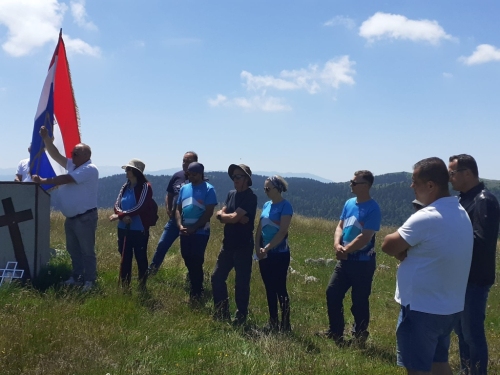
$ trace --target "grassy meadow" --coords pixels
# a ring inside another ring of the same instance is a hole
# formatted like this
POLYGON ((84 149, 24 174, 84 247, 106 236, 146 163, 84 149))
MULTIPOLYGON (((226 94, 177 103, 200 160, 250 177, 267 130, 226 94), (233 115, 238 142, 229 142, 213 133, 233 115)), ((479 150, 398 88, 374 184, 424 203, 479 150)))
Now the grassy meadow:
MULTIPOLYGON (((246 327, 234 328, 229 323, 213 322, 210 278, 222 240, 222 225, 212 219, 212 232, 206 254, 205 267, 205 299, 196 307, 189 304, 185 269, 177 240, 170 250, 160 271, 148 280, 147 292, 140 292, 134 279, 131 293, 117 287, 120 257, 117 251, 116 223, 109 223, 107 219, 112 211, 100 210, 97 234, 98 287, 90 293, 82 294, 77 289, 61 288, 57 284, 70 275, 70 258, 65 250, 64 219, 58 212, 51 215, 51 247, 57 250, 43 276, 33 285, 22 286, 13 284, 0 287, 0 375, 37 374, 232 374, 400 374, 407 373, 396 365, 395 348, 395 330, 399 307, 393 300, 397 262, 380 251, 382 238, 396 228, 383 228, 377 237, 378 267, 374 278, 371 305, 372 318, 368 343, 365 349, 351 347, 339 348, 331 341, 314 335, 316 331, 327 328, 325 290, 334 266, 305 263, 306 258, 333 258, 332 244, 335 222, 296 216, 292 220, 290 239, 293 260, 290 265, 296 272, 289 274, 288 285, 291 302, 292 334, 265 335, 261 328, 267 323, 268 315, 264 286, 256 262, 252 273, 249 321, 246 327), (319 281, 306 282, 305 276, 315 276, 319 281)), ((491 290, 488 304, 486 325, 490 351, 490 374, 500 374, 500 288, 496 284, 491 290)), ((148 254, 151 259, 167 218, 162 211, 157 227, 152 228, 148 254)), ((458 369, 457 339, 453 334, 449 360, 455 373, 458 369)), ((350 296, 345 301, 346 329, 351 329, 350 296)), ((228 281, 232 310, 234 314, 234 272, 228 281)))

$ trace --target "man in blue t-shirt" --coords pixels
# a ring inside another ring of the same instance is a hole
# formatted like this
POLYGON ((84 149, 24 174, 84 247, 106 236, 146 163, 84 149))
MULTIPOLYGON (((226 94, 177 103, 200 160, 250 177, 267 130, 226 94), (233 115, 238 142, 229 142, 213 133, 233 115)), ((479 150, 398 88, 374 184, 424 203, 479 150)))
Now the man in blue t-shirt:
POLYGON ((167 187, 167 193, 165 199, 165 206, 169 219, 164 228, 164 231, 159 241, 149 269, 149 274, 152 275, 156 274, 164 259, 167 252, 179 235, 179 229, 177 225, 175 217, 177 197, 180 191, 181 187, 188 183, 187 169, 190 163, 198 161, 198 156, 194 151, 189 151, 184 154, 182 165, 182 170, 174 174, 170 180, 167 187))
POLYGON ((204 180, 204 165, 194 162, 189 165, 187 172, 190 183, 181 188, 177 201, 176 219, 179 230, 180 237, 181 253, 188 271, 191 284, 190 296, 192 301, 197 300, 201 297, 203 290, 203 270, 204 256, 210 233, 210 220, 217 202, 215 190, 213 186, 204 180))
POLYGON ((375 233, 380 230, 381 216, 379 205, 370 197, 370 189, 374 181, 373 175, 370 171, 362 170, 355 172, 353 180, 350 181, 351 191, 356 197, 348 200, 345 205, 335 232, 334 245, 338 262, 336 266, 326 291, 329 321, 329 329, 320 333, 342 345, 346 343, 343 336, 344 326, 343 301, 346 293, 351 287, 352 305, 351 310, 355 321, 352 331, 355 343, 364 345, 369 335, 367 331, 370 317, 369 308, 369 299, 373 277, 376 268, 375 255, 375 233))

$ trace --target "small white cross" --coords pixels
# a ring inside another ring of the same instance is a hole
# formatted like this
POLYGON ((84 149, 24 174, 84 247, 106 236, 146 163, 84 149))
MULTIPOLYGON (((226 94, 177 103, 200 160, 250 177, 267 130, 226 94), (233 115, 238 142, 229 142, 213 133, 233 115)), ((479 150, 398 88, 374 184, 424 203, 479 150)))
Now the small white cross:
POLYGON ((3 283, 5 279, 9 281, 9 283, 14 279, 19 279, 23 278, 24 270, 18 270, 17 268, 18 262, 7 262, 6 268, 4 269, 0 269, 0 287, 3 283))

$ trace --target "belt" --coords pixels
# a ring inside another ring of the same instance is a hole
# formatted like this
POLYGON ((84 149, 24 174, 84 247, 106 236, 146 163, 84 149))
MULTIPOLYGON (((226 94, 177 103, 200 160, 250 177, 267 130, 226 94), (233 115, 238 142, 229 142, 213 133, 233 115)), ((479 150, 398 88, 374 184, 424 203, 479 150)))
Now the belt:
POLYGON ((70 219, 75 219, 82 216, 95 211, 97 210, 97 207, 93 207, 95 208, 90 209, 83 213, 75 215, 75 216, 67 218, 70 219))

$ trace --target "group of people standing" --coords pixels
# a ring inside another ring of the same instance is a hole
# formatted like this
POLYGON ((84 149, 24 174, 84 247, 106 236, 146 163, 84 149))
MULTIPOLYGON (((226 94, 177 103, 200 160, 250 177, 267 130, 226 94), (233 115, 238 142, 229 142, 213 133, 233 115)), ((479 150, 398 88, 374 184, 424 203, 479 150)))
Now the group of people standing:
MULTIPOLYGON (((398 365, 406 367, 408 374, 451 374, 448 359, 451 331, 458 334, 462 374, 475 375, 487 374, 488 352, 484 326, 488 293, 495 280, 496 247, 500 220, 500 208, 497 200, 480 181, 476 161, 469 154, 451 155, 448 166, 439 158, 424 159, 415 164, 412 179, 418 210, 395 232, 385 237, 381 250, 401 261, 398 269, 395 299, 401 306, 396 333, 398 365), (458 198, 450 196, 448 184, 461 193, 458 198)), ((252 190, 252 171, 247 165, 230 164, 228 174, 235 184, 215 218, 224 224, 224 238, 211 279, 216 319, 230 321, 231 317, 226 281, 231 270, 235 269, 235 300, 237 308, 233 322, 239 325, 247 320, 253 256, 258 262, 268 301, 270 331, 290 331, 290 303, 286 282, 290 259, 288 232, 293 214, 292 206, 282 195, 288 188, 286 181, 278 175, 266 179, 264 189, 269 199, 263 206, 257 229, 253 232, 258 200, 252 190)), ((205 178, 203 164, 199 163, 197 153, 190 151, 184 155, 181 171, 175 173, 168 184, 165 205, 169 217, 149 268, 147 257, 149 227, 157 221, 151 217, 152 188, 144 175, 144 162, 133 158, 125 167, 127 181, 120 191, 110 221, 118 221, 118 249, 121 254, 120 278, 123 285, 130 285, 133 253, 138 265, 140 286, 144 287, 148 276, 156 274, 175 238, 180 237, 181 253, 188 270, 191 300, 198 301, 203 293, 203 266, 206 247, 210 236, 210 220, 218 203, 214 188, 205 178)), ((346 201, 334 235, 334 250, 338 261, 326 290, 329 328, 317 334, 333 340, 340 346, 351 344, 364 345, 369 335, 368 330, 370 318, 369 298, 376 268, 375 237, 381 222, 380 208, 369 194, 375 178, 369 170, 356 171, 349 185, 355 197, 346 201), (352 297, 353 340, 345 340, 343 299, 350 288, 352 297)), ((71 159, 61 155, 54 146, 44 126, 40 132, 50 156, 69 173, 47 179, 32 175, 33 182, 61 186, 59 193, 62 212, 66 217, 65 227, 68 251, 72 258, 73 272, 65 285, 79 285, 89 291, 96 283, 95 233, 97 222, 97 168, 91 163, 91 148, 84 144, 75 145, 71 159)))
MULTIPOLYGON (((248 166, 231 164, 228 169, 229 177, 233 180, 235 189, 229 192, 222 208, 216 214, 217 220, 224 224, 224 239, 211 280, 215 309, 214 318, 220 320, 231 320, 226 281, 230 272, 234 267, 236 275, 235 290, 237 309, 233 323, 242 324, 247 320, 250 291, 250 281, 254 248, 266 289, 270 312, 269 329, 290 331, 290 305, 285 283, 290 259, 290 250, 288 246, 288 230, 293 212, 291 204, 280 195, 287 190, 287 183, 281 176, 267 178, 264 189, 270 200, 264 206, 255 240, 253 235, 257 204, 257 198, 251 189, 252 183, 252 172, 248 166), (280 324, 278 316, 278 301, 282 312, 280 324)), ((138 265, 140 286, 144 287, 148 276, 156 274, 167 252, 177 237, 180 237, 181 254, 187 267, 190 286, 190 299, 193 303, 202 297, 204 272, 203 267, 206 249, 210 235, 210 220, 218 203, 214 188, 204 176, 204 168, 195 152, 189 151, 184 156, 182 170, 174 174, 167 187, 165 206, 170 219, 165 226, 151 263, 147 268, 147 247, 149 236, 149 226, 147 225, 148 201, 152 200, 151 186, 143 174, 145 166, 141 160, 133 159, 124 167, 128 180, 121 189, 114 207, 115 213, 109 217, 110 221, 118 221, 118 246, 122 257, 121 276, 123 285, 130 285, 133 253, 138 265)))

